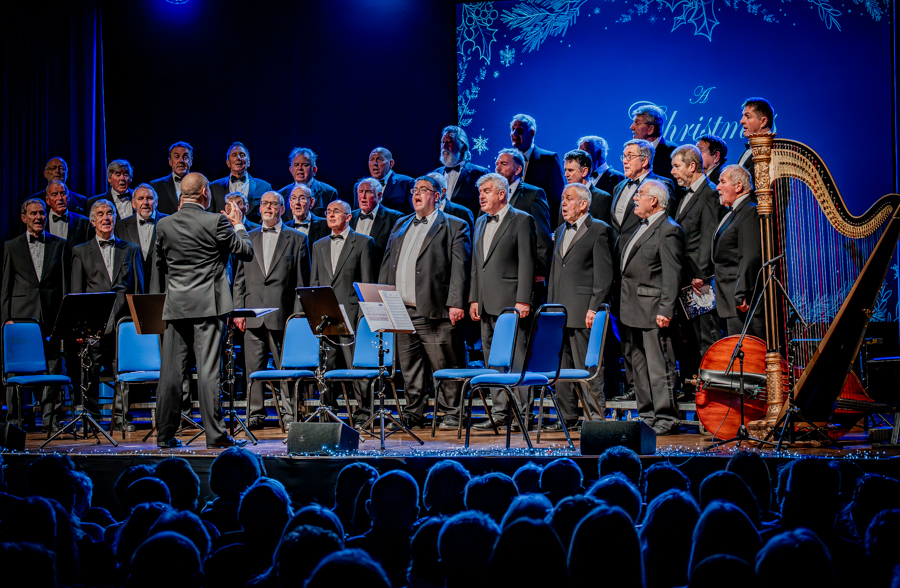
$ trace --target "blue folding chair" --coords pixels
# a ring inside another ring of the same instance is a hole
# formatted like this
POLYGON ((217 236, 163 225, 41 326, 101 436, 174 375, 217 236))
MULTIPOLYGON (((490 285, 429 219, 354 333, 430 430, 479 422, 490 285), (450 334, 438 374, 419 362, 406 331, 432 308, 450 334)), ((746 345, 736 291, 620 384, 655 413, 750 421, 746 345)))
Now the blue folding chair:
MULTIPOLYGON (((435 403, 441 386, 444 382, 457 381, 462 381, 463 385, 460 396, 458 414, 459 423, 458 428, 458 439, 461 438, 462 426, 464 418, 471 420, 471 410, 464 416, 464 400, 466 392, 472 378, 483 375, 503 373, 508 373, 512 366, 517 332, 518 312, 514 307, 508 307, 503 310, 497 319, 491 344, 490 355, 487 359, 486 368, 467 369, 444 369, 434 372, 435 386, 435 403)), ((479 394, 495 433, 499 434, 490 412, 487 407, 484 395, 479 388, 479 394)), ((432 438, 435 434, 437 417, 432 422, 432 438)))
MULTIPOLYGON (((552 372, 544 374, 550 378, 549 387, 541 389, 538 413, 538 429, 536 442, 540 443, 543 412, 543 403, 546 390, 552 391, 551 397, 557 412, 557 417, 562 419, 555 395, 555 387, 560 382, 568 382, 573 384, 577 396, 585 412, 587 420, 594 420, 589 404, 585 400, 585 395, 590 394, 590 382, 599 377, 602 366, 601 360, 604 350, 606 335, 610 322, 608 305, 603 304, 595 316, 591 330, 585 360, 585 370, 571 368, 559 369, 555 380, 552 372)), ((564 425, 567 439, 571 446, 571 439, 564 425)), ((601 420, 604 415, 600 414, 601 420)))
MULTIPOLYGON (((18 409, 16 424, 22 429, 24 414, 24 389, 52 385, 68 385, 72 382, 68 376, 49 374, 44 351, 44 340, 39 323, 33 319, 21 319, 2 326, 3 362, 2 383, 4 387, 13 387, 15 398, 10 401, 17 401, 18 409)), ((12 405, 7 409, 12 412, 12 405)))
MULTIPOLYGON (((250 374, 249 379, 251 383, 255 381, 264 381, 269 383, 273 390, 277 389, 273 383, 278 382, 293 382, 298 384, 303 381, 315 381, 316 377, 314 371, 318 365, 319 343, 304 315, 294 314, 288 318, 285 328, 282 350, 281 365, 278 369, 257 371, 250 374)), ((277 406, 277 413, 282 432, 285 430, 281 412, 281 406, 277 406)), ((294 420, 297 418, 297 403, 295 409, 294 420)), ((298 390, 298 404, 300 394, 298 390)), ((276 402, 281 402, 279 397, 276 402)))
MULTIPOLYGON (((331 383, 340 383, 344 389, 344 397, 347 398, 346 383, 366 383, 371 399, 370 408, 374 409, 375 404, 374 391, 374 384, 379 375, 378 333, 374 332, 370 329, 366 318, 362 316, 357 327, 352 369, 338 369, 325 372, 324 377, 325 381, 331 383)), ((385 383, 390 384, 399 418, 400 408, 397 392, 390 369, 393 364, 393 351, 395 343, 393 332, 384 335, 384 365, 388 367, 385 376, 385 383)), ((350 411, 349 400, 346 399, 348 415, 350 411)), ((370 421, 374 433, 374 419, 370 421)))
MULTIPOLYGON (((123 399, 123 420, 128 411, 128 406, 124 405, 124 396, 131 384, 153 384, 159 381, 161 365, 161 356, 159 342, 159 335, 138 335, 134 322, 126 317, 119 320, 116 327, 116 360, 114 364, 114 398, 111 419, 110 431, 114 427, 116 412, 116 400, 120 395, 123 399)), ((121 438, 125 439, 125 431, 123 426, 121 438)))
MULTIPOLYGON (((533 319, 532 328, 526 346, 525 356, 521 371, 502 374, 488 374, 475 377, 471 381, 467 397, 469 414, 471 413, 472 391, 478 391, 482 388, 502 388, 508 399, 506 447, 510 447, 510 428, 512 415, 515 416, 529 449, 534 449, 525 423, 512 391, 516 387, 524 386, 531 387, 537 386, 546 387, 551 379, 545 374, 553 372, 554 380, 558 375, 562 349, 564 329, 567 319, 565 306, 556 304, 545 304, 538 308, 533 319)), ((468 448, 471 424, 467 422, 465 447, 468 448)))

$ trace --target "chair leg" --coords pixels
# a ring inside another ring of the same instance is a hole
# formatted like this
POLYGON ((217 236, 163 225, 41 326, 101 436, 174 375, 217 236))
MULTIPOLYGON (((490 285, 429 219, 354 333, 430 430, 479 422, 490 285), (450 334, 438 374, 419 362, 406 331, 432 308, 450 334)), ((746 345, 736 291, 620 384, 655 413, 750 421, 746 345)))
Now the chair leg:
MULTIPOLYGON (((462 387, 460 397, 460 403, 458 415, 458 440, 461 439, 462 427, 463 420, 464 416, 464 400, 466 391, 469 385, 469 380, 465 380, 462 387)), ((471 420, 471 414, 467 417, 471 420)))
POLYGON ((540 390, 539 398, 538 415, 536 442, 540 444, 541 440, 542 424, 543 412, 543 405, 545 397, 546 387, 542 386, 540 390))
MULTIPOLYGON (((17 424, 19 428, 24 430, 24 399, 25 387, 17 387, 17 399, 18 409, 17 424)), ((52 431, 52 425, 51 428, 52 431)))
POLYGON ((470 433, 472 422, 472 393, 473 389, 469 388, 466 393, 465 400, 464 398, 463 402, 467 402, 467 406, 468 418, 466 422, 466 432, 464 448, 469 449, 470 433))
POLYGON ((588 384, 583 381, 577 381, 573 386, 579 401, 583 408, 585 416, 585 420, 593 421, 593 413, 590 408, 589 404, 584 400, 590 392, 588 384), (582 391, 582 386, 584 386, 584 390, 582 391))
MULTIPOLYGON (((480 397, 486 413, 491 424, 495 435, 500 435, 497 426, 492 415, 492 405, 490 410, 489 408, 488 410, 487 401, 485 397, 481 388, 478 388, 479 395, 480 397)), ((471 415, 471 409, 470 411, 470 417, 471 415)))
MULTIPOLYGON (((505 386, 503 388, 507 396, 509 407, 511 409, 517 420, 529 449, 533 449, 533 446, 521 413, 511 389, 505 386)), ((507 448, 509 448, 511 440, 510 430, 511 418, 509 410, 507 412, 507 448)))
POLYGON ((570 435, 568 429, 562 416, 560 410, 556 396, 555 390, 551 387, 548 387, 551 400, 557 413, 558 418, 562 425, 563 430, 570 450, 574 450, 575 448, 570 435))
MULTIPOLYGON (((276 413, 281 430, 283 434, 286 433, 282 413, 283 401, 282 397, 281 386, 276 386, 272 382, 272 392, 276 407, 276 413)), ((286 384, 285 380, 278 383, 281 384, 286 384)))
POLYGON ((434 405, 433 416, 432 420, 431 433, 431 437, 434 438, 436 433, 437 413, 437 398, 439 397, 439 393, 442 381, 435 381, 434 405))
POLYGON ((347 385, 345 382, 341 382, 342 394, 345 404, 345 409, 347 416, 347 420, 348 426, 353 427, 352 409, 350 403, 349 397, 347 391, 347 385))

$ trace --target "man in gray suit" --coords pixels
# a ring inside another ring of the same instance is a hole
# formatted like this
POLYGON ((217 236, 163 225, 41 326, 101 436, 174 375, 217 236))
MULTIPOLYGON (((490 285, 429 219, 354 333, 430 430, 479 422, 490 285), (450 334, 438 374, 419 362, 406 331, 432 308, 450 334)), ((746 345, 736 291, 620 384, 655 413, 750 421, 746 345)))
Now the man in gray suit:
MULTIPOLYGON (((263 225, 249 233, 255 254, 252 261, 235 263, 234 302, 237 308, 274 308, 278 310, 259 318, 235 318, 234 324, 244 335, 245 388, 249 389, 248 404, 248 426, 252 429, 262 428, 267 414, 264 404, 263 381, 249 382, 249 374, 266 369, 270 352, 276 366, 280 367, 285 325, 288 317, 302 309, 295 288, 308 286, 310 277, 310 261, 308 241, 304 235, 282 223, 281 218, 284 208, 284 200, 278 192, 268 191, 261 196, 259 212, 263 225)), ((286 425, 293 421, 294 410, 289 393, 283 389, 281 412, 283 421, 286 425)))
MULTIPOLYGON (((330 234, 314 243, 312 249, 312 286, 331 286, 339 303, 343 305, 352 328, 356 330, 360 314, 358 295, 353 282, 372 283, 376 280, 375 241, 371 237, 353 231, 349 226, 351 215, 350 205, 339 199, 328 204, 326 215, 330 234)), ((361 389, 352 386, 359 408, 354 417, 355 424, 363 424, 368 418, 367 409, 368 401, 362 397, 361 389)), ((345 366, 351 369, 354 349, 353 337, 341 336, 339 340, 345 366)), ((326 365, 328 370, 337 368, 337 350, 333 344, 326 355, 326 365)), ((329 389, 328 402, 333 404, 337 397, 329 389)))
POLYGON ((219 374, 223 328, 222 317, 232 311, 234 307, 225 269, 230 254, 245 262, 253 260, 253 247, 245 228, 240 224, 241 212, 235 207, 227 204, 224 213, 206 212, 211 197, 207 178, 195 172, 185 176, 181 183, 181 208, 174 214, 161 220, 157 226, 158 259, 161 270, 168 278, 168 288, 162 319, 168 322, 163 340, 162 364, 157 407, 158 443, 159 447, 178 447, 183 444, 174 435, 179 424, 182 395, 182 375, 185 371, 189 349, 193 349, 196 358, 201 417, 206 431, 206 443, 209 448, 243 445, 247 441, 235 441, 225 431, 219 400, 219 374))
POLYGON ((165 284, 157 263, 157 224, 159 220, 168 216, 156 210, 157 194, 150 184, 142 183, 134 190, 133 199, 135 214, 115 224, 114 231, 117 238, 133 243, 139 247, 143 261, 144 291, 152 294, 165 292, 165 284))
MULTIPOLYGON (((563 190, 561 208, 565 223, 558 228, 554 237, 555 247, 549 282, 549 302, 564 305, 568 311, 561 367, 584 369, 590 333, 597 310, 608 300, 614 277, 612 258, 613 233, 608 224, 591 216, 588 212, 591 206, 592 191, 582 183, 572 183, 563 190)), ((572 384, 560 383, 556 389, 562 418, 547 430, 561 430, 563 426, 574 428, 578 425, 577 398, 572 384)), ((602 416, 605 405, 603 372, 591 381, 590 390, 584 399, 593 414, 602 416)), ((603 370, 602 362, 597 368, 603 370)))
POLYGON ((679 289, 684 242, 683 231, 666 213, 668 191, 664 183, 654 180, 644 182, 633 199, 635 212, 641 221, 637 229, 620 248, 619 262, 621 274, 620 317, 631 358, 638 412, 642 420, 652 427, 658 435, 678 434, 680 417, 675 401, 674 392, 677 376, 669 326, 673 318, 679 289))
MULTIPOLYGON (((519 313, 519 332, 516 342, 515 363, 520 367, 524 359, 527 319, 531 310, 536 252, 535 222, 529 214, 517 210, 508 204, 509 184, 501 174, 485 174, 478 182, 482 214, 476 222, 469 302, 471 320, 481 321, 482 346, 485 358, 489 358, 495 324, 503 309, 514 306, 519 313)), ((529 426, 532 401, 529 387, 516 389, 516 401, 527 426, 529 426)), ((507 415, 507 401, 505 393, 492 393, 492 412, 495 421, 503 422, 507 415)), ((475 426, 480 430, 493 429, 488 419, 475 426)))
MULTIPOLYGON (((379 277, 379 283, 394 285, 405 303, 416 332, 397 335, 397 359, 404 378, 407 403, 402 418, 407 428, 424 426, 429 390, 433 385, 433 372, 442 369, 464 367, 465 355, 459 325, 464 316, 471 249, 468 227, 465 222, 436 208, 443 189, 438 181, 423 175, 416 180, 412 196, 412 202, 415 213, 401 219, 389 240, 379 277)), ((441 387, 442 394, 436 399, 436 412, 456 415, 462 384, 448 383, 441 387)), ((441 424, 442 428, 456 429, 459 424, 455 416, 445 416, 441 424)))

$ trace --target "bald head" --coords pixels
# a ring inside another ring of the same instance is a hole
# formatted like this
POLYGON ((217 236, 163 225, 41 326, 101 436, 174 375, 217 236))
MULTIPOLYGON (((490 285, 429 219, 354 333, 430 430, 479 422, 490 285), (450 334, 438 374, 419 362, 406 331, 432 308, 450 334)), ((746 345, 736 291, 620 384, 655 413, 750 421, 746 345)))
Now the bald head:
POLYGON ((381 147, 376 147, 370 154, 368 164, 371 176, 381 182, 387 174, 392 168, 394 164, 393 156, 387 148, 381 147))
POLYGON ((197 173, 188 173, 181 182, 182 194, 182 200, 185 202, 194 202, 200 204, 205 208, 209 205, 208 179, 203 174, 197 173))

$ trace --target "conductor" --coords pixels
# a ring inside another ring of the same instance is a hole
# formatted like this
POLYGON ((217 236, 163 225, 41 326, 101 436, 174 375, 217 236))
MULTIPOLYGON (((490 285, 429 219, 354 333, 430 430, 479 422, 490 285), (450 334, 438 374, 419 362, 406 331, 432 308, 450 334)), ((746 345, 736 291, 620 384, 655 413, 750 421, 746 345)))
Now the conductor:
POLYGON ((167 323, 163 341, 162 361, 157 403, 158 447, 182 447, 181 441, 175 437, 182 397, 182 375, 186 370, 186 362, 191 348, 196 358, 200 408, 208 449, 243 445, 247 441, 236 441, 226 434, 219 401, 219 372, 223 326, 222 317, 233 310, 233 302, 225 268, 230 254, 247 263, 254 257, 251 241, 241 221, 242 215, 239 209, 231 203, 226 203, 226 210, 221 214, 205 211, 210 202, 209 182, 201 173, 189 173, 182 181, 181 205, 178 211, 158 222, 157 256, 161 274, 168 275, 168 289, 162 317, 167 323))

